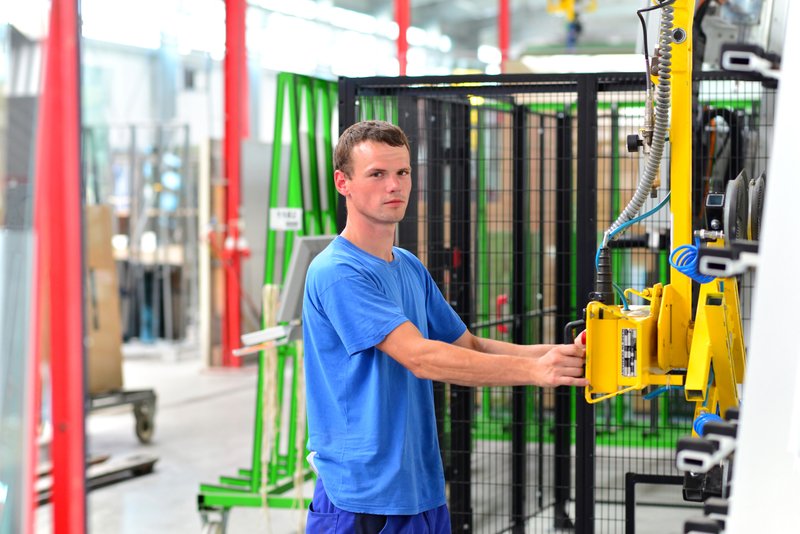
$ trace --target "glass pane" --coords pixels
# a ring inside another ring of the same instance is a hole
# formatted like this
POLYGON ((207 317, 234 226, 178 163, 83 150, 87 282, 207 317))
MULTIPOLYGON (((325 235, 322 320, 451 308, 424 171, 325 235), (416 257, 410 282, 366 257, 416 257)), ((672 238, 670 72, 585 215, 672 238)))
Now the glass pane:
POLYGON ((18 4, 14 9, 10 0, 0 0, 0 534, 20 533, 27 530, 23 523, 33 480, 26 480, 26 465, 33 447, 28 432, 34 413, 29 401, 32 372, 32 346, 33 244, 33 224, 32 215, 36 128, 42 35, 46 19, 46 5, 41 2, 18 4))

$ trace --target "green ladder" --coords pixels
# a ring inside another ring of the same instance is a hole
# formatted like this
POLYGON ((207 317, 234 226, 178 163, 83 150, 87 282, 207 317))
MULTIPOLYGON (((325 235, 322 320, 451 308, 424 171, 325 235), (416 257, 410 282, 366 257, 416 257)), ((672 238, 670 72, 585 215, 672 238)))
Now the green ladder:
MULTIPOLYGON (((335 82, 289 73, 279 73, 277 80, 277 94, 274 143, 270 180, 269 221, 265 265, 265 284, 280 284, 285 280, 295 236, 336 233, 336 213, 337 193, 333 185, 333 106, 337 103, 338 88, 335 82), (291 227, 275 223, 273 215, 288 208, 300 214, 298 225, 291 227), (282 166, 284 138, 288 139, 288 161, 282 166), (282 255, 278 245, 283 241, 282 255), (310 198, 310 206, 303 199, 310 198)), ((297 434, 307 430, 298 428, 299 381, 302 370, 297 342, 277 347, 276 395, 277 405, 272 452, 266 471, 266 481, 262 476, 262 443, 264 436, 264 392, 266 361, 265 351, 259 353, 258 380, 252 462, 249 468, 239 469, 237 476, 221 476, 218 484, 201 484, 198 496, 198 507, 206 534, 224 534, 230 508, 238 506, 283 508, 308 507, 310 498, 298 503, 297 497, 285 495, 293 488, 299 469, 304 482, 315 477, 305 460, 298 466, 297 434), (292 369, 291 390, 285 399, 287 365, 292 369), (281 415, 284 402, 290 403, 288 423, 284 426, 281 415), (285 438, 289 447, 280 445, 285 438)))

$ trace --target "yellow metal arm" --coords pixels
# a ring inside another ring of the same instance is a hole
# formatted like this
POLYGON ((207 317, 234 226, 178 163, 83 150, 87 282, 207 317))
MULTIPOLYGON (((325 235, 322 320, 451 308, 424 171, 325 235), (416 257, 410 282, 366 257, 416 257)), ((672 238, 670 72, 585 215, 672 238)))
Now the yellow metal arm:
MULTIPOLYGON (((673 4, 674 11, 673 30, 681 29, 686 32, 685 42, 672 44, 672 91, 670 137, 671 150, 670 173, 671 200, 670 204, 672 229, 671 246, 673 250, 684 244, 692 244, 692 86, 692 48, 693 36, 692 31, 695 7, 695 0, 680 0, 673 4)), ((666 353, 671 367, 687 367, 690 346, 685 332, 690 327, 692 299, 692 282, 689 278, 672 267, 670 272, 671 312, 671 334, 667 339, 666 353)))
MULTIPOLYGON (((627 289, 623 296, 637 295, 650 303, 646 306, 631 306, 630 310, 597 302, 590 302, 586 310, 587 346, 586 376, 590 383, 585 392, 586 402, 595 403, 626 392, 651 386, 684 387, 686 400, 696 403, 695 415, 705 412, 722 413, 739 403, 740 388, 745 378, 745 355, 736 279, 718 279, 702 285, 693 320, 692 279, 672 267, 670 274, 671 283, 663 288, 660 284, 642 291, 627 289)), ((669 136, 671 158, 670 165, 671 246, 673 250, 692 242, 692 28, 695 5, 694 0, 677 0, 664 15, 662 22, 672 19, 672 35, 686 35, 685 40, 675 39, 668 48, 662 48, 658 62, 672 72, 652 79, 655 84, 670 84, 669 96, 671 101, 669 136)), ((665 94, 663 87, 658 94, 663 98, 665 94)))
POLYGON ((718 398, 720 413, 724 414, 727 409, 739 405, 739 385, 743 383, 745 362, 744 348, 739 314, 738 292, 735 279, 725 279, 702 285, 699 298, 697 318, 692 343, 692 348, 686 380, 685 395, 687 400, 708 405, 707 393, 711 382, 715 385, 718 398), (708 380, 712 363, 714 372, 713 381, 708 380))

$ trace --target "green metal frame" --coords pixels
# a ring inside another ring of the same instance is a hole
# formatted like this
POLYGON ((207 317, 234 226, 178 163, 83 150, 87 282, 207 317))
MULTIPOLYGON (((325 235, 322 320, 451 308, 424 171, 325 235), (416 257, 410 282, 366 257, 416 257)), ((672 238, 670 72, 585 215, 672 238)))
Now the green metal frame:
MULTIPOLYGON (((277 81, 277 95, 269 209, 284 207, 304 209, 302 228, 296 231, 277 231, 268 227, 265 266, 265 284, 281 283, 285 278, 295 236, 336 233, 336 207, 338 195, 333 185, 333 111, 337 101, 338 88, 335 82, 288 73, 279 73, 277 81), (281 166, 284 131, 290 135, 288 175, 282 185, 281 166), (278 240, 284 234, 283 260, 278 260, 278 240), (286 204, 281 206, 280 192, 284 183, 286 188, 286 204), (311 206, 304 206, 304 190, 309 188, 311 206), (328 205, 321 205, 324 194, 328 205), (307 126, 307 132, 302 131, 302 122, 307 126), (308 150, 301 150, 303 144, 308 150)), ((278 348, 276 379, 277 399, 277 414, 274 444, 267 468, 267 481, 262 480, 263 398, 265 379, 265 352, 259 353, 258 380, 254 430, 252 463, 249 469, 240 469, 237 476, 221 476, 218 484, 201 484, 197 502, 200 510, 221 509, 225 512, 235 506, 287 508, 310 505, 310 498, 300 504, 296 498, 282 495, 293 488, 295 475, 301 469, 304 481, 315 477, 305 461, 297 465, 296 437, 300 429, 296 418, 300 372, 297 344, 291 343, 278 348), (292 366, 290 419, 288 423, 288 449, 283 455, 280 451, 282 421, 281 416, 284 401, 286 365, 292 366), (261 487, 266 482, 266 498, 262 497, 261 487)))
POLYGON ((370 96, 361 96, 359 99, 360 109, 359 120, 377 120, 386 121, 395 125, 399 125, 398 110, 398 101, 397 97, 370 96))

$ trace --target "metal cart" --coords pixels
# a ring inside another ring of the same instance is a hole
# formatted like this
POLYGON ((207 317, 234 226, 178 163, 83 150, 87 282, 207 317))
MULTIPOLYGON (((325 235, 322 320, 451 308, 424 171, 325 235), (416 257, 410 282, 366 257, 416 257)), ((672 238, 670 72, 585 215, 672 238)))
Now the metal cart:
POLYGON ((135 431, 140 442, 145 444, 150 442, 154 431, 154 419, 156 404, 156 394, 151 388, 146 390, 123 390, 91 395, 90 399, 89 412, 123 405, 132 404, 134 415, 136 420, 135 431))

